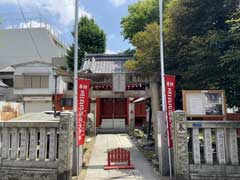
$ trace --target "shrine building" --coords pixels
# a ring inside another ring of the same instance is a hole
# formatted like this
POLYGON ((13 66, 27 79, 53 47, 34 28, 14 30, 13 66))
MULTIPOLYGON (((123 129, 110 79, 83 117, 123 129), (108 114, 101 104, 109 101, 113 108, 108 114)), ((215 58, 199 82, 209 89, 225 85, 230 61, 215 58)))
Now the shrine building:
POLYGON ((84 59, 82 66, 78 74, 79 78, 90 79, 91 81, 91 88, 89 96, 91 100, 90 103, 90 111, 93 112, 96 120, 96 127, 98 131, 105 130, 110 130, 119 131, 131 129, 135 128, 135 126, 142 126, 146 121, 146 108, 145 101, 135 102, 137 99, 141 98, 145 99, 151 96, 149 85, 149 81, 150 82, 154 81, 151 79, 157 78, 153 75, 146 76, 141 73, 130 72, 125 69, 124 65, 127 60, 132 59, 132 56, 125 55, 119 54, 114 55, 102 54, 87 54, 84 59))

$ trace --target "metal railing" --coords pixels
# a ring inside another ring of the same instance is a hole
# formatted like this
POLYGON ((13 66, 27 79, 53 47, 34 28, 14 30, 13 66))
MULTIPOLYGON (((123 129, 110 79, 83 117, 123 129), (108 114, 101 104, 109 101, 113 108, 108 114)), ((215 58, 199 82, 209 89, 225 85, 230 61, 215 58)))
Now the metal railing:
POLYGON ((14 21, 8 21, 8 19, 5 19, 1 21, 0 25, 0 29, 18 29, 35 28, 44 28, 48 30, 48 31, 56 40, 57 41, 65 47, 68 47, 68 44, 61 34, 61 32, 48 23, 48 21, 40 17, 35 17, 37 18, 28 18, 26 19, 27 23, 24 22, 23 19, 19 18, 15 18, 14 21), (7 22, 9 23, 5 23, 5 21, 7 22))

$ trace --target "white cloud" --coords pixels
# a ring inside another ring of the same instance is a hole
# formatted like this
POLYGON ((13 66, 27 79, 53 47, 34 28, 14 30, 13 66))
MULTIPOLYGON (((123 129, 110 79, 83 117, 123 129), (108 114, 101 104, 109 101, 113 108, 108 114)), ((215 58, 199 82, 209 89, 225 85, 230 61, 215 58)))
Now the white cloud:
POLYGON ((113 50, 107 49, 106 52, 106 54, 117 54, 117 52, 113 50))
POLYGON ((116 35, 115 34, 111 34, 107 37, 110 39, 115 39, 116 37, 116 35))
POLYGON ((110 1, 114 6, 118 7, 127 3, 127 0, 110 0, 110 1))
MULTIPOLYGON (((52 15, 57 16, 57 17, 59 21, 62 25, 68 25, 73 22, 74 18, 75 8, 74 0, 36 0, 38 1, 32 0, 20 0, 21 5, 22 3, 23 8, 26 6, 36 6, 41 12, 41 10, 45 10, 49 12, 52 15)), ((90 18, 93 16, 80 4, 79 9, 79 17, 84 16, 86 16, 90 18)), ((12 4, 17 5, 17 0, 0 0, 0 4, 12 4)))

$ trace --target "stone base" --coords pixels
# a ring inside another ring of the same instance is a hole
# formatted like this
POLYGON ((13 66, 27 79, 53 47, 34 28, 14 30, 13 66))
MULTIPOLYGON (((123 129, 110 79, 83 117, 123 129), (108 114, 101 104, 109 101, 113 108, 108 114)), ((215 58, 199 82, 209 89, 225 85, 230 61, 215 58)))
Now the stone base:
POLYGON ((235 166, 229 165, 228 166, 224 165, 190 165, 190 180, 239 180, 240 178, 240 168, 239 166, 235 166))
POLYGON ((102 119, 102 121, 101 128, 104 129, 125 129, 126 127, 125 123, 125 119, 124 118, 122 119, 102 119))
POLYGON ((46 169, 28 168, 16 168, 10 167, 12 168, 6 167, 1 167, 0 170, 0 174, 1 180, 57 180, 57 170, 55 169, 46 169))

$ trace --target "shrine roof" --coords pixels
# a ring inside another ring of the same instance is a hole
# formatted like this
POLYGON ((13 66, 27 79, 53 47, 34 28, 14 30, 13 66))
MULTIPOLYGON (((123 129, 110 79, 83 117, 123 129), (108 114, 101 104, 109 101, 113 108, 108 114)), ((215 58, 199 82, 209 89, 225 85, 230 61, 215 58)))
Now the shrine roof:
POLYGON ((128 60, 133 58, 133 57, 129 55, 119 54, 87 54, 85 57, 83 64, 80 71, 82 72, 101 73, 121 73, 126 72, 126 69, 124 67, 124 63, 128 60))

